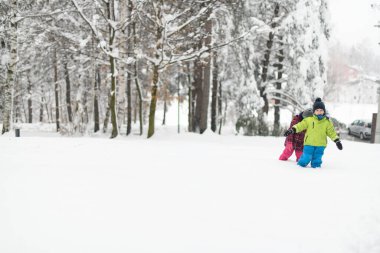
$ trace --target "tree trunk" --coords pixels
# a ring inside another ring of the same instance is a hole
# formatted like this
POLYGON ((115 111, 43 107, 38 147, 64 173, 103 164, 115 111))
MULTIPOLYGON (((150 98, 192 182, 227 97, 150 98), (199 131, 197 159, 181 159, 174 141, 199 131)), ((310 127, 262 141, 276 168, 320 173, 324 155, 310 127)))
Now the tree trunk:
POLYGON ((99 101, 98 96, 99 98, 99 92, 101 80, 100 69, 99 67, 96 67, 96 79, 94 83, 94 131, 95 133, 99 131, 100 129, 100 125, 99 108, 99 101))
MULTIPOLYGON (((25 118, 25 122, 29 122, 28 119, 29 121, 28 112, 28 108, 26 107, 25 106, 24 100, 21 101, 24 117, 25 118)), ((1 109, 1 104, 0 106, 0 111, 1 109)), ((1 93, 1 88, 0 91, 1 93)))
POLYGON ((132 76, 128 75, 127 85, 126 89, 127 97, 127 130, 126 134, 128 135, 131 133, 132 123, 132 104, 131 87, 131 81, 132 83, 131 77, 132 76))
POLYGON ((166 119, 167 105, 166 98, 164 101, 164 107, 163 118, 162 125, 165 125, 166 123, 166 119))
POLYGON ((153 136, 155 128, 155 115, 157 99, 157 93, 158 85, 157 87, 159 75, 158 71, 158 67, 159 66, 155 65, 153 67, 153 85, 151 91, 151 97, 150 110, 149 117, 148 136, 146 137, 151 138, 149 137, 153 136))
POLYGON ((83 106, 82 119, 82 123, 86 125, 88 125, 89 121, 88 106, 88 101, 89 101, 88 97, 88 93, 87 91, 91 90, 92 83, 89 84, 87 80, 85 80, 85 90, 83 92, 83 98, 82 102, 83 106))
POLYGON ((117 121, 116 102, 116 74, 115 61, 114 57, 110 56, 109 58, 111 67, 111 86, 110 103, 111 119, 112 129, 111 138, 114 138, 118 136, 118 126, 117 121))
POLYGON ((55 109, 56 127, 56 131, 59 132, 60 130, 60 122, 59 103, 59 94, 58 75, 58 65, 57 52, 55 49, 54 54, 54 84, 55 102, 55 109))
POLYGON ((27 80, 28 84, 27 88, 28 96, 27 105, 28 103, 28 123, 33 123, 33 115, 32 98, 32 84, 30 78, 30 73, 28 73, 27 76, 27 80))
MULTIPOLYGON (((126 135, 128 135, 131 133, 132 123, 132 94, 131 88, 132 82, 132 78, 136 78, 137 77, 133 77, 129 72, 128 74, 127 85, 126 89, 127 101, 127 130, 126 135)), ((133 33, 133 26, 132 22, 130 22, 128 26, 127 29, 127 45, 128 57, 131 57, 134 49, 133 38, 132 39, 133 33)), ((131 21, 133 9, 133 5, 131 0, 128 0, 128 16, 128 20, 131 21)), ((131 70, 131 65, 127 65, 128 69, 131 70)))
POLYGON ((143 133, 143 108, 142 93, 138 79, 137 72, 137 63, 135 62, 134 70, 135 76, 135 83, 138 94, 139 100, 139 115, 140 131, 140 135, 144 134, 143 133))
POLYGON ((39 122, 41 123, 43 122, 44 108, 44 90, 42 85, 41 87, 41 94, 40 107, 40 111, 39 122))
POLYGON ((221 131, 223 123, 222 106, 222 82, 219 81, 219 86, 218 91, 219 89, 218 104, 218 110, 219 126, 219 134, 221 134, 221 131))
MULTIPOLYGON (((116 107, 117 103, 116 102, 116 61, 114 57, 110 55, 109 57, 111 76, 111 86, 110 103, 111 119, 112 129, 111 138, 114 138, 118 136, 117 110, 116 107)), ((112 55, 116 32, 113 27, 109 24, 109 44, 111 53, 112 55)), ((115 20, 115 14, 114 16, 115 7, 113 3, 113 1, 108 1, 107 6, 108 12, 108 16, 109 20, 115 20)))
POLYGON ((164 126, 166 123, 166 113, 168 109, 167 103, 168 95, 168 91, 166 86, 165 84, 163 88, 164 106, 164 115, 162 119, 162 125, 164 126))
POLYGON ((188 131, 191 132, 193 131, 193 100, 192 87, 191 83, 189 83, 188 92, 188 131))
POLYGON ((193 131, 193 118, 194 114, 193 113, 193 87, 191 82, 191 78, 190 71, 189 63, 187 63, 187 70, 188 94, 188 131, 191 132, 193 131))
POLYGON ((201 114, 200 127, 199 132, 202 134, 207 128, 208 111, 209 105, 210 85, 210 68, 209 63, 208 63, 205 68, 204 77, 204 82, 202 94, 202 101, 201 114))
MULTIPOLYGON (((127 113, 128 105, 128 92, 127 87, 128 83, 128 79, 130 79, 130 75, 127 71, 130 69, 129 65, 122 61, 118 62, 119 74, 117 78, 117 90, 118 94, 117 99, 118 108, 117 112, 118 112, 117 117, 120 125, 127 124, 127 131, 126 135, 128 135, 128 111, 127 113)), ((120 52, 126 52, 128 57, 130 56, 129 47, 129 37, 128 32, 129 34, 130 19, 127 19, 129 10, 128 9, 128 0, 123 1, 118 1, 118 8, 114 10, 118 12, 118 19, 126 22, 128 25, 121 30, 121 33, 119 33, 120 39, 123 43, 120 43, 120 52)))
POLYGON ((110 108, 110 96, 109 94, 108 101, 108 107, 107 105, 106 113, 103 125, 103 133, 106 133, 107 131, 110 118, 111 111, 110 108))
MULTIPOLYGON (((157 94, 159 75, 159 67, 156 62, 155 64, 154 62, 153 69, 153 76, 152 81, 153 85, 151 91, 151 99, 149 116, 148 135, 147 137, 149 138, 154 135, 155 127, 155 115, 157 99, 157 94)), ((156 26, 156 41, 155 54, 155 58, 157 62, 160 58, 161 49, 163 41, 162 42, 163 38, 162 35, 163 29, 158 23, 156 26)), ((162 21, 162 15, 161 8, 163 8, 163 0, 160 0, 158 4, 161 6, 158 6, 156 15, 157 15, 156 19, 162 21)))
POLYGON ((203 88, 203 68, 201 63, 199 59, 197 59, 194 64, 194 74, 193 85, 194 89, 192 93, 193 97, 192 99, 193 101, 193 107, 192 105, 193 113, 192 111, 193 117, 193 124, 192 131, 195 132, 199 132, 200 130, 200 125, 202 108, 203 88))
MULTIPOLYGON (((278 60, 277 67, 277 80, 279 80, 276 84, 276 88, 277 90, 281 90, 282 86, 282 81, 281 81, 283 73, 283 66, 282 62, 284 61, 284 50, 281 48, 283 47, 282 36, 279 36, 280 46, 279 54, 277 56, 278 60)), ((275 99, 274 118, 274 125, 273 134, 274 136, 278 136, 282 133, 279 132, 281 131, 280 126, 280 101, 279 99, 275 99)), ((280 93, 276 93, 276 97, 280 97, 281 95, 280 93)))
POLYGON ((71 88, 69 72, 68 68, 68 64, 66 61, 64 64, 65 75, 66 85, 66 102, 68 117, 69 122, 71 123, 73 122, 72 113, 71 96, 71 88))
MULTIPOLYGON (((142 91, 139 82, 138 76, 138 72, 137 59, 135 59, 134 66, 134 77, 136 88, 138 94, 139 102, 139 115, 140 135, 144 134, 143 133, 143 104, 142 91)), ((133 41, 133 51, 134 51, 137 44, 136 24, 137 23, 133 21, 132 23, 133 41)), ((129 1, 131 7, 130 7, 133 11, 133 5, 132 1, 129 1)))
POLYGON ((213 73, 212 88, 212 92, 211 111, 211 130, 214 132, 216 132, 217 128, 217 114, 218 96, 218 71, 217 58, 217 54, 218 53, 214 52, 213 57, 213 73))
POLYGON ((18 45, 17 38, 18 40, 17 33, 17 25, 16 14, 18 10, 17 5, 18 0, 11 0, 11 4, 10 8, 11 12, 10 37, 10 62, 7 69, 7 79, 3 89, 4 93, 3 123, 2 134, 10 131, 11 124, 12 120, 13 96, 13 90, 15 86, 15 79, 17 68, 17 59, 18 45))
POLYGON ((1 115, 0 119, 2 119, 3 114, 4 102, 4 91, 5 83, 1 82, 2 80, 0 82, 0 107, 1 115))
POLYGON ((177 112, 177 119, 178 125, 177 132, 180 133, 180 104, 181 100, 180 93, 180 79, 178 76, 177 85, 177 96, 178 98, 177 103, 178 101, 177 107, 178 105, 177 112))
MULTIPOLYGON (((271 65, 270 60, 271 53, 274 41, 274 34, 273 30, 269 33, 269 37, 266 43, 266 48, 262 65, 261 80, 261 84, 260 82, 259 89, 260 97, 262 97, 264 101, 264 106, 258 112, 258 134, 266 137, 269 133, 269 129, 267 123, 267 117, 269 109, 269 102, 267 97, 266 90, 268 78, 268 70, 271 65)), ((271 27, 272 29, 276 28, 277 24, 275 20, 279 14, 279 4, 275 3, 274 15, 272 20, 271 27)))
MULTIPOLYGON (((200 126, 200 131, 201 135, 207 128, 208 112, 209 105, 209 101, 211 82, 211 56, 209 56, 206 60, 206 64, 204 67, 203 89, 202 94, 202 105, 201 109, 200 126)), ((206 47, 211 47, 212 29, 212 21, 210 18, 206 23, 206 31, 207 35, 205 39, 205 43, 206 47)))
POLYGON ((41 99, 40 106, 40 113, 39 122, 42 123, 43 123, 43 102, 41 99))
POLYGON ((14 96, 14 101, 15 115, 14 122, 16 123, 20 123, 22 122, 21 115, 21 88, 18 83, 17 81, 17 77, 16 76, 14 91, 15 89, 14 96))
MULTIPOLYGON (((260 96, 263 98, 264 102, 264 106, 262 109, 263 113, 268 114, 269 108, 269 104, 266 93, 265 93, 268 74, 268 69, 270 65, 270 57, 272 49, 274 36, 276 35, 272 31, 269 33, 269 37, 266 44, 267 48, 264 55, 264 59, 262 69, 261 79, 260 96)), ((274 15, 274 19, 278 18, 279 14, 279 5, 277 2, 275 5, 274 15)), ((277 23, 275 20, 271 25, 272 29, 273 29, 277 27, 277 23)))
POLYGON ((138 100, 138 94, 136 90, 134 93, 133 91, 134 98, 133 103, 134 101, 133 112, 133 124, 136 124, 137 122, 137 116, 138 100))
POLYGON ((51 117, 52 115, 49 110, 49 109, 46 97, 44 97, 44 105, 46 110, 47 116, 47 122, 50 123, 52 122, 52 117, 51 117))

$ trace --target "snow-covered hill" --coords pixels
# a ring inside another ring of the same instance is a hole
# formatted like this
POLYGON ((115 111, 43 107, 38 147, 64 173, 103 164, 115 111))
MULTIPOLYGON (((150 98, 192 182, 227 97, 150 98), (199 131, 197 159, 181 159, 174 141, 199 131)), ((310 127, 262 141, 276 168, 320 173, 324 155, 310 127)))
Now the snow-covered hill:
POLYGON ((0 136, 0 252, 7 253, 65 253, 102 252, 207 253, 213 252, 308 253, 352 253, 357 252, 380 253, 380 145, 344 141, 344 151, 339 151, 331 141, 326 149, 322 169, 302 168, 296 166, 295 160, 284 162, 277 160, 282 150, 284 138, 228 136, 185 134, 178 135, 161 132, 151 140, 135 136, 113 140, 101 138, 26 137, 16 138, 9 136, 0 136))

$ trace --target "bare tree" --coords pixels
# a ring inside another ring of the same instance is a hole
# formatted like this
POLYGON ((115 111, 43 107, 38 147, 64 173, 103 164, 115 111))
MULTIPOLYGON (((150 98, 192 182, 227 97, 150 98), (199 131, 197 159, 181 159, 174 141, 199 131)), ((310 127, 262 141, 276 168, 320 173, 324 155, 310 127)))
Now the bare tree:
POLYGON ((9 31, 10 45, 10 60, 7 66, 7 79, 3 88, 4 95, 3 122, 2 134, 10 131, 12 119, 11 120, 12 115, 13 101, 13 92, 15 85, 15 80, 17 68, 17 56, 18 52, 17 21, 18 0, 11 0, 10 3, 9 15, 10 17, 9 25, 10 27, 9 31))

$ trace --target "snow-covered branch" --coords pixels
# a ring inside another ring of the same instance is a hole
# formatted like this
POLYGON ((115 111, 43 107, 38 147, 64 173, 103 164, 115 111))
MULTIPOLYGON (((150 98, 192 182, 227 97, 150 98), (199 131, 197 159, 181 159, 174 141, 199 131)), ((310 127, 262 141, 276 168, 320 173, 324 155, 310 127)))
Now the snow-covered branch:
POLYGON ((219 49, 229 45, 238 41, 242 39, 247 36, 248 32, 234 39, 233 40, 218 44, 213 44, 215 45, 207 47, 205 46, 200 49, 200 50, 186 54, 181 54, 177 55, 175 54, 171 54, 169 58, 163 59, 163 63, 160 69, 162 69, 168 66, 169 65, 175 64, 179 62, 183 62, 193 60, 197 58, 207 57, 210 52, 211 54, 211 51, 219 49))
POLYGON ((168 38, 181 31, 189 25, 196 20, 199 20, 199 18, 206 14, 210 9, 212 7, 208 6, 201 9, 197 14, 198 15, 193 16, 189 19, 187 20, 182 24, 177 27, 171 27, 171 29, 167 31, 167 36, 168 38))
POLYGON ((103 40, 101 34, 97 29, 93 23, 87 18, 83 11, 78 4, 76 0, 71 0, 71 1, 74 5, 77 10, 81 16, 91 29, 93 33, 99 41, 101 41, 103 40))

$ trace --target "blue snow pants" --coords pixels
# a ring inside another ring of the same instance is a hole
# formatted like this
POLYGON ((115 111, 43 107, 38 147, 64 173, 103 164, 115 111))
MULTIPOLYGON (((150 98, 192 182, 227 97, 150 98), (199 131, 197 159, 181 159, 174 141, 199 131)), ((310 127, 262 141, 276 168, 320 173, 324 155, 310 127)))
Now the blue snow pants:
POLYGON ((299 160, 297 164, 303 167, 306 167, 311 161, 311 166, 312 168, 316 168, 321 167, 322 161, 322 157, 324 153, 325 147, 321 146, 315 146, 305 145, 303 151, 303 153, 299 160))

